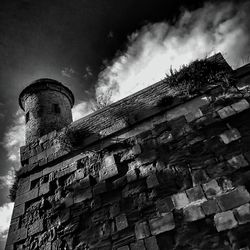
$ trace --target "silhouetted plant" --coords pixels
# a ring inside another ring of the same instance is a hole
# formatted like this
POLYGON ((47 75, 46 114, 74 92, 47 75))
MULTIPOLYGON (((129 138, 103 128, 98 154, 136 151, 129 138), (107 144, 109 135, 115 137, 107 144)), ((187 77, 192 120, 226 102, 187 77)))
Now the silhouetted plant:
POLYGON ((207 58, 203 59, 192 61, 189 65, 184 65, 178 70, 174 70, 170 67, 170 74, 167 74, 164 80, 167 85, 174 91, 172 92, 177 92, 177 95, 191 96, 199 93, 203 90, 210 86, 219 85, 224 89, 226 89, 233 84, 234 79, 232 77, 231 71, 228 66, 221 62, 216 60, 212 60, 207 58))
POLYGON ((112 95, 112 90, 110 89, 108 90, 104 93, 99 94, 96 98, 94 102, 92 103, 92 107, 91 107, 93 111, 96 111, 105 107, 111 104, 112 103, 111 99, 112 95))
POLYGON ((19 173, 18 175, 19 171, 17 169, 14 173, 14 181, 11 187, 10 188, 9 193, 9 197, 12 203, 13 202, 14 202, 16 198, 16 194, 18 187, 19 177, 19 173))

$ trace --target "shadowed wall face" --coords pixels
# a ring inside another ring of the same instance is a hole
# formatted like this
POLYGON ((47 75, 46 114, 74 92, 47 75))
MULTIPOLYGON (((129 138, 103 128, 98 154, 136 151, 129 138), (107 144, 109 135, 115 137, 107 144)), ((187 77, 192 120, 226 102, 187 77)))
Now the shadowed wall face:
POLYGON ((185 99, 177 97, 171 103, 158 102, 167 95, 168 89, 164 81, 99 111, 72 123, 67 128, 47 134, 20 149, 22 167, 19 173, 18 187, 6 246, 6 250, 33 250, 37 249, 60 250, 189 250, 248 250, 250 245, 250 153, 249 149, 250 137, 250 96, 249 85, 242 86, 242 69, 237 71, 238 75, 236 84, 225 90, 221 85, 213 86, 201 94, 185 99), (124 112, 129 104, 128 113, 124 112))
POLYGON ((68 89, 58 82, 53 80, 47 79, 40 79, 26 88, 20 96, 21 103, 21 107, 25 110, 25 114, 26 130, 25 129, 26 144, 54 130, 58 130, 66 126, 72 122, 72 115, 71 108, 73 104, 73 95, 68 89))

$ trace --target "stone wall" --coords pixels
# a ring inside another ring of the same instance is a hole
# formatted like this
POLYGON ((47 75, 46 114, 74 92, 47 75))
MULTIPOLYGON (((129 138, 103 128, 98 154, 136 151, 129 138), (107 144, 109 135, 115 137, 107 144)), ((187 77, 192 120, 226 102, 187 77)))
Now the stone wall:
MULTIPOLYGON (((112 121, 108 127, 99 126, 99 133, 93 129, 91 133, 83 134, 84 121, 78 121, 60 131, 48 134, 21 148, 22 169, 6 249, 44 249, 48 250, 71 249, 163 250, 174 249, 178 250, 239 249, 250 249, 250 215, 250 111, 249 107, 250 99, 248 86, 244 86, 240 78, 241 74, 237 70, 239 79, 237 86, 225 91, 219 86, 208 89, 202 95, 186 100, 178 100, 166 107, 158 107, 154 105, 144 113, 139 112, 135 119, 128 116, 124 123, 112 121)), ((86 118, 94 123, 99 119, 97 114, 86 118)))

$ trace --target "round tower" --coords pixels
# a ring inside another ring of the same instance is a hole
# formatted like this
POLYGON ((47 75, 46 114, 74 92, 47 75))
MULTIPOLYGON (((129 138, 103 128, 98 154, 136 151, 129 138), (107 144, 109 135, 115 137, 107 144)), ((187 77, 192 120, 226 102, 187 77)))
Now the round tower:
POLYGON ((72 114, 71 109, 74 103, 74 97, 70 89, 65 86, 61 83, 55 80, 51 79, 43 78, 35 81, 25 88, 21 93, 19 97, 19 104, 21 108, 25 111, 25 139, 27 144, 40 137, 54 130, 58 130, 64 127, 72 122, 72 114))

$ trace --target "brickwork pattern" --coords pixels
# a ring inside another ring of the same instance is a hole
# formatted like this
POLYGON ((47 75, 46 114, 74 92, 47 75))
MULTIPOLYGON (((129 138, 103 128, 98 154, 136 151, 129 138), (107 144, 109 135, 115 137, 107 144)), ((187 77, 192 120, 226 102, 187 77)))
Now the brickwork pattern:
POLYGON ((249 146, 250 130, 249 126, 250 122, 249 95, 245 92, 232 87, 228 92, 239 93, 225 102, 218 102, 223 92, 220 86, 209 90, 203 94, 173 107, 147 113, 148 119, 144 119, 125 129, 118 124, 101 140, 94 133, 92 140, 84 141, 80 150, 65 146, 58 138, 65 130, 50 133, 21 148, 21 159, 23 166, 8 238, 6 249, 46 249, 50 250, 63 249, 81 249, 154 250, 207 249, 222 250, 249 249, 250 243, 249 235, 250 229, 250 151, 249 146))

